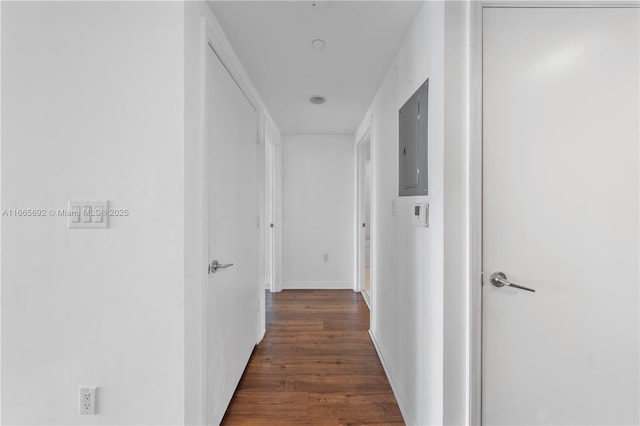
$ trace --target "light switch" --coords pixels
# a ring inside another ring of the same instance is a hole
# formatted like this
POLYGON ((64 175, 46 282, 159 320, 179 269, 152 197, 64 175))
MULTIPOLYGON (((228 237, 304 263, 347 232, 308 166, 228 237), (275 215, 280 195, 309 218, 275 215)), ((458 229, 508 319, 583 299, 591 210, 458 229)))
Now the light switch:
POLYGON ((68 203, 68 209, 70 213, 68 219, 68 228, 108 228, 108 220, 109 200, 70 200, 68 203))
POLYGON ((100 224, 104 221, 105 215, 107 212, 102 211, 102 209, 98 209, 95 211, 95 215, 93 217, 93 222, 96 224, 100 224))
POLYGON ((70 228, 72 223, 79 223, 81 214, 80 213, 80 207, 78 206, 71 206, 71 203, 69 206, 70 215, 69 218, 70 228))
POLYGON ((86 224, 91 222, 92 221, 93 209, 91 205, 86 204, 82 206, 82 222, 86 224))

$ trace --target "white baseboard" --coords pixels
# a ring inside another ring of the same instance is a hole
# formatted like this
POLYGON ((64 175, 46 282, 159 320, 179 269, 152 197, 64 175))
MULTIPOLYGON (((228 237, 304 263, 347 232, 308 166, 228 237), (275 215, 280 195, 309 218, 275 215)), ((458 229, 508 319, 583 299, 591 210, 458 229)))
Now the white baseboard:
POLYGON ((266 333, 266 328, 263 328, 259 334, 258 337, 256 345, 260 343, 263 339, 266 333))
POLYGON ((282 284, 282 289, 353 289, 353 283, 347 282, 288 282, 282 284))
POLYGON ((384 369, 386 375, 406 424, 412 424, 412 419, 408 411, 408 401, 405 394, 399 386, 393 374, 390 366, 387 361, 387 359, 382 348, 371 329, 370 328, 369 334, 384 369))
POLYGON ((360 292, 363 298, 369 309, 370 311, 371 309, 371 307, 370 298, 367 292, 363 290, 360 292))

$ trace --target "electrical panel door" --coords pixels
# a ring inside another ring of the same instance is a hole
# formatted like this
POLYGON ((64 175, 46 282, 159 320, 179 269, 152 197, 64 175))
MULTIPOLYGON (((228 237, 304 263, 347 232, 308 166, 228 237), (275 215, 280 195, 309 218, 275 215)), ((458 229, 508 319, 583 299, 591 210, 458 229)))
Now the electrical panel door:
POLYGON ((399 111, 399 196, 427 195, 428 191, 427 183, 428 179, 428 79, 407 101, 399 111))

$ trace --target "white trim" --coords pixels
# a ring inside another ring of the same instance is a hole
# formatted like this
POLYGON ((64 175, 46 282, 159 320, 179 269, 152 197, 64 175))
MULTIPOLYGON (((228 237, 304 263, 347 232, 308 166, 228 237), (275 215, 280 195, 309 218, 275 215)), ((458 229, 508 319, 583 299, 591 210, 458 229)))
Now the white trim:
POLYGON ((366 139, 370 138, 371 134, 371 124, 369 124, 369 126, 359 139, 356 139, 357 141, 356 145, 358 146, 362 144, 366 139))
POLYGON ((371 311, 371 302, 369 294, 365 291, 362 291, 360 292, 366 304, 370 311, 371 311))
POLYGON ((272 166, 273 184, 273 215, 272 219, 274 224, 273 236, 273 266, 272 275, 273 281, 268 289, 272 292, 278 292, 282 290, 282 207, 282 164, 281 160, 282 146, 281 134, 275 123, 269 115, 265 113, 264 118, 265 164, 266 168, 266 155, 267 143, 270 143, 273 148, 273 162, 272 166))
POLYGON ((355 220, 356 224, 355 229, 355 264, 356 266, 354 291, 361 292, 365 290, 364 285, 364 281, 366 262, 366 250, 364 241, 361 230, 364 219, 364 186, 365 182, 363 181, 364 165, 365 165, 363 147, 367 141, 371 152, 371 128, 369 127, 362 135, 360 139, 356 141, 355 169, 356 173, 355 208, 355 220))
POLYGON ((357 145, 368 135, 366 134, 371 132, 373 121, 373 115, 371 112, 367 112, 364 117, 357 129, 354 136, 357 145))
MULTIPOLYGON (((361 242, 361 224, 364 219, 363 215, 364 207, 364 183, 362 179, 364 168, 364 163, 362 147, 366 140, 369 145, 371 160, 371 175, 374 176, 373 169, 372 131, 373 117, 371 113, 367 113, 357 130, 355 140, 355 170, 356 174, 355 183, 355 224, 355 251, 354 291, 362 293, 365 300, 371 311, 371 300, 373 297, 373 268, 371 268, 370 279, 370 284, 371 294, 366 294, 365 289, 364 282, 366 263, 366 251, 364 239, 361 242)), ((373 238, 370 238, 370 258, 373 259, 373 238)), ((373 222, 372 215, 369 219, 369 224, 370 234, 374 233, 371 225, 373 222)), ((370 196, 373 197, 373 188, 370 188, 370 196)), ((373 206, 373 199, 371 198, 369 203, 373 206)))
MULTIPOLYGON (((0 401, 2 401, 2 373, 0 370, 0 401)), ((2 306, 2 296, 1 273, 0 276, 0 306, 2 306)), ((2 340, 0 337, 0 365, 2 365, 2 340)), ((1 172, 0 175, 0 205, 2 205, 1 178, 1 172)), ((2 240, 1 236, 2 234, 1 230, 2 228, 2 216, 0 216, 0 243, 2 240)), ((0 142, 0 173, 1 171, 2 145, 0 142)), ((0 244, 0 264, 1 266, 2 262, 1 260, 2 258, 1 254, 2 252, 2 244, 0 244)), ((0 423, 2 418, 2 406, 0 402, 0 423)), ((0 5, 0 22, 2 22, 1 16, 2 14, 2 8, 0 5)), ((1 133, 1 123, 2 119, 0 113, 0 135, 1 133)), ((1 314, 0 317, 0 331, 2 328, 1 323, 2 325, 1 314)), ((1 93, 2 91, 0 83, 0 99, 2 99, 1 93)), ((0 46, 2 45, 1 41, 2 37, 0 31, 0 46)), ((2 81, 1 78, 1 66, 0 69, 0 81, 2 81)), ((0 59, 1 57, 1 46, 0 48, 0 59)), ((0 271, 2 270, 0 266, 0 271)))
POLYGON ((281 134, 278 128, 275 123, 269 115, 266 112, 264 115, 264 127, 265 137, 269 137, 275 146, 281 146, 281 134))
POLYGON ((353 282, 346 282, 314 281, 309 281, 307 282, 287 282, 282 284, 282 289, 344 289, 353 290, 353 282))
POLYGON ((406 424, 411 424, 411 420, 408 410, 409 405, 407 397, 399 386, 398 382, 392 372, 385 353, 372 330, 369 330, 369 335, 378 355, 397 402, 406 424))
POLYGON ((274 149, 275 158, 274 165, 275 168, 274 173, 274 218, 275 222, 274 235, 274 266, 272 292, 278 292, 282 290, 283 262, 283 212, 282 177, 282 145, 280 142, 274 149))
POLYGON ((573 1, 569 0, 542 0, 538 1, 532 0, 490 0, 481 2, 483 8, 631 8, 640 7, 640 1, 636 0, 629 0, 593 1, 577 0, 573 1))
POLYGON ((265 124, 264 141, 265 152, 264 167, 264 201, 263 205, 264 209, 264 239, 265 243, 264 248, 265 259, 264 264, 264 274, 265 288, 274 292, 275 283, 276 254, 275 245, 275 227, 271 228, 271 224, 275 222, 275 213, 276 209, 275 204, 276 194, 275 163, 276 147, 270 134, 267 130, 265 124), (267 208, 268 203, 271 207, 270 213, 267 208), (267 247, 270 240, 272 247, 267 247), (266 202, 271 197, 270 203, 266 202), (270 276, 266 273, 270 270, 270 276), (268 264, 270 260, 271 265, 268 264))
POLYGON ((468 281, 470 286, 469 315, 468 313, 470 339, 469 346, 469 420, 471 425, 482 425, 482 419, 482 308, 482 4, 478 2, 471 2, 470 32, 471 42, 470 48, 471 66, 469 82, 470 86, 469 112, 470 116, 469 153, 468 175, 469 225, 468 245, 469 249, 469 274, 468 281))
MULTIPOLYGON (((209 263, 208 254, 208 170, 207 164, 208 152, 206 117, 207 109, 207 55, 209 47, 207 45, 207 24, 205 16, 200 18, 200 38, 199 42, 200 56, 200 81, 201 85, 200 90, 199 108, 200 112, 199 123, 200 130, 199 135, 201 139, 199 144, 202 154, 200 159, 201 163, 200 165, 202 172, 201 192, 200 196, 202 201, 201 206, 201 226, 203 238, 201 245, 202 250, 200 257, 203 265, 209 263)), ((206 380, 207 366, 206 361, 207 351, 206 347, 207 341, 206 330, 206 294, 205 290, 208 283, 208 274, 204 274, 204 268, 200 268, 201 302, 200 300, 201 318, 201 373, 203 378, 201 382, 201 392, 202 398, 200 423, 205 424, 208 415, 207 396, 207 385, 206 380)))
POLYGON ((207 42, 216 54, 233 79, 256 111, 263 111, 262 103, 257 92, 253 87, 248 76, 244 70, 233 50, 220 25, 214 17, 205 17, 206 27, 206 36, 207 42))

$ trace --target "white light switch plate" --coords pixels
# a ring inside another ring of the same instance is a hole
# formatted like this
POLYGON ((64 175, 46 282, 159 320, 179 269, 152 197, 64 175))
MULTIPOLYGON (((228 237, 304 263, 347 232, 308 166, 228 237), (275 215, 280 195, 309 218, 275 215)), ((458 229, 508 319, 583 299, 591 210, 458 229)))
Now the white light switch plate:
POLYGON ((109 228, 109 217, 108 213, 109 209, 109 200, 70 200, 68 203, 69 216, 68 217, 68 228, 109 228))

